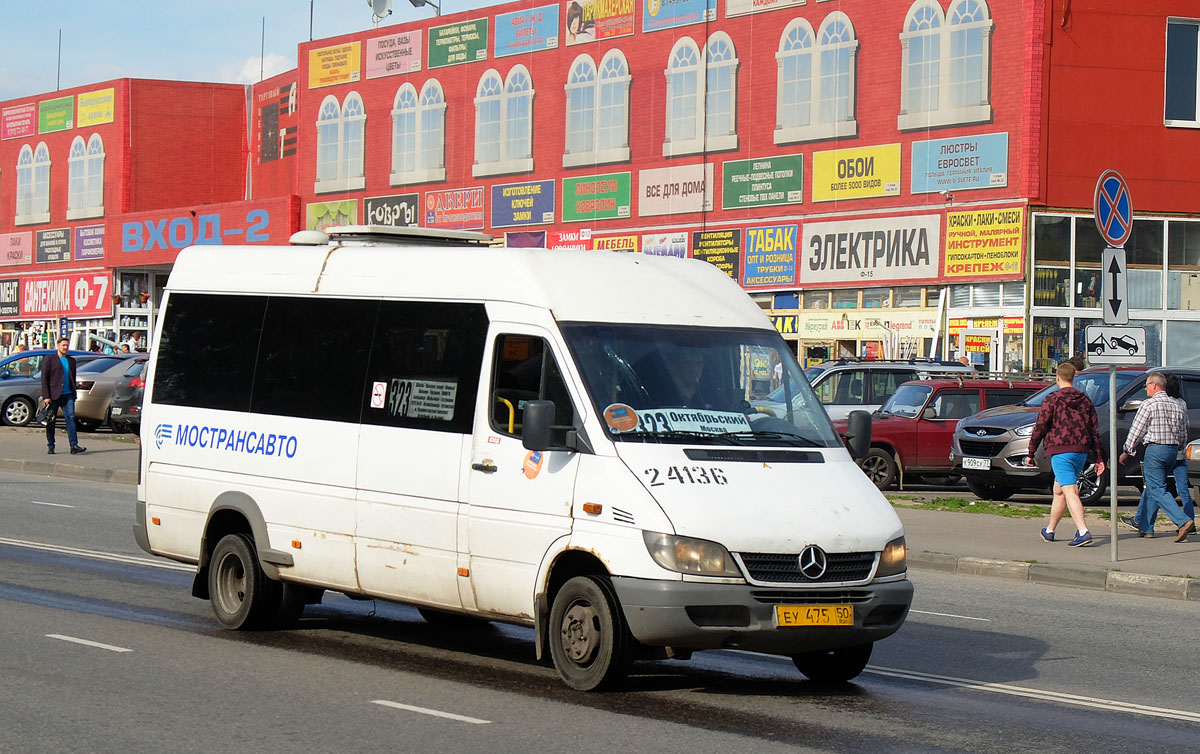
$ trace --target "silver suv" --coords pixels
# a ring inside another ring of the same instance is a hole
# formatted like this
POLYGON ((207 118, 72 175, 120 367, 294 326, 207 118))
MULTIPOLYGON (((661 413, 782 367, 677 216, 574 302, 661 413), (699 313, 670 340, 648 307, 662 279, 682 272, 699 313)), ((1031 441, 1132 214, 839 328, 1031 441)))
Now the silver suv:
MULTIPOLYGON (((804 372, 831 420, 846 419, 852 410, 876 411, 895 393, 899 385, 911 380, 952 377, 958 375, 968 377, 977 374, 973 368, 955 361, 938 361, 923 359, 888 361, 843 359, 812 366, 804 372)), ((782 387, 766 398, 766 403, 782 403, 782 387)))

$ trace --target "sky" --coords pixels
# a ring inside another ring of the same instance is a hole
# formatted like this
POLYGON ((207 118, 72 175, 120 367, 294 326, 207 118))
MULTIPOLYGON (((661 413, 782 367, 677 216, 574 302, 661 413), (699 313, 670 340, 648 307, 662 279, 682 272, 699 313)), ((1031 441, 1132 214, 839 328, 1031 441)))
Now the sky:
MULTIPOLYGON (((0 101, 126 77, 250 84, 259 79, 261 58, 264 78, 295 68, 297 45, 310 39, 310 0, 58 0, 44 4, 21 0, 0 0, 0 17, 7 21, 0 43, 0 101), (62 35, 61 72, 58 67, 59 31, 62 35)), ((311 0, 313 39, 326 38, 374 28, 369 0, 311 0)), ((433 7, 414 8, 407 0, 392 0, 392 14, 379 22, 381 27, 432 18, 433 7)), ((487 0, 441 0, 443 15, 496 4, 487 0)))

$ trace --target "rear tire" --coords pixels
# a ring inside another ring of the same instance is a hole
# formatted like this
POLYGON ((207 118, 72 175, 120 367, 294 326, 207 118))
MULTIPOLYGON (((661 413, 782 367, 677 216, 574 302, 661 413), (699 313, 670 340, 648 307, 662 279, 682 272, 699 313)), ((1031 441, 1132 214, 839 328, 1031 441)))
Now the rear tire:
POLYGON ((233 630, 253 630, 261 628, 277 619, 282 608, 282 584, 268 579, 259 565, 253 541, 247 534, 235 533, 224 536, 214 548, 208 568, 208 581, 210 600, 215 615, 220 625, 233 630))
POLYGON ((1015 489, 1003 485, 977 480, 967 477, 966 482, 967 486, 971 493, 980 498, 986 500, 1001 501, 1009 499, 1015 493, 1015 489))
POLYGON ((891 453, 885 449, 876 447, 870 450, 869 454, 860 461, 860 467, 869 479, 878 489, 883 490, 888 488, 894 483, 897 473, 897 466, 891 453))
POLYGON ((599 576, 579 576, 568 580, 556 594, 550 612, 548 636, 553 663, 565 683, 576 690, 589 691, 613 687, 625 678, 631 665, 635 641, 629 632, 614 590, 607 578, 599 576))
POLYGON ((22 396, 17 396, 5 403, 3 410, 3 421, 5 425, 19 427, 28 425, 33 419, 35 415, 34 405, 30 400, 22 396))
POLYGON ((823 650, 794 655, 792 659, 797 669, 812 681, 823 683, 846 682, 858 676, 866 666, 872 653, 873 642, 860 645, 832 650, 823 650))
POLYGON ((1079 474, 1077 481, 1077 488, 1082 505, 1093 505, 1098 503, 1106 493, 1108 484, 1108 474, 1098 476, 1095 471, 1095 466, 1090 464, 1079 474))

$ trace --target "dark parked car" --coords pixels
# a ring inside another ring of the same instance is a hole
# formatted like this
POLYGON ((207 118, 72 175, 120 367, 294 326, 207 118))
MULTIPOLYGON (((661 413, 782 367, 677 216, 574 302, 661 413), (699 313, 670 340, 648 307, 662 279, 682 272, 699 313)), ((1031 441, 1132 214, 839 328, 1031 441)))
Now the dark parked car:
MULTIPOLYGON (((960 422, 954 434, 952 462, 956 471, 962 473, 971 491, 980 497, 1005 499, 1020 490, 1048 490, 1052 485, 1053 477, 1048 460, 1040 447, 1035 458, 1035 467, 1025 467, 1030 437, 1043 399, 1058 388, 1051 385, 1019 405, 983 411, 960 422)), ((1116 369, 1118 437, 1123 444, 1137 409, 1146 398, 1145 377, 1150 368, 1135 366, 1116 369)), ((1088 396, 1096 407, 1105 462, 1110 458, 1108 421, 1109 375, 1107 366, 1084 370, 1076 376, 1074 385, 1088 396)), ((1188 406, 1191 440, 1200 437, 1200 368, 1161 367, 1156 369, 1177 375, 1180 379, 1183 396, 1188 406)), ((1079 479, 1080 496, 1086 505, 1098 502, 1107 490, 1108 475, 1098 479, 1090 463, 1079 479)), ((1121 483, 1142 486, 1140 460, 1131 459, 1119 470, 1121 483)))
POLYGON ((1194 440, 1186 447, 1186 452, 1189 486, 1192 488, 1191 495, 1194 501, 1200 502, 1200 440, 1194 440))
POLYGON ((137 431, 140 426, 140 415, 145 383, 143 375, 149 358, 142 356, 134 359, 129 363, 115 383, 110 412, 110 421, 113 431, 137 431))
MULTIPOLYGON (((889 488, 901 475, 907 478, 926 476, 950 476, 954 470, 950 460, 950 448, 956 422, 986 407, 1006 406, 1023 400, 1045 386, 1045 382, 1006 380, 981 380, 934 379, 905 382, 872 418, 871 452, 858 463, 874 484, 881 489, 889 488)), ((835 428, 845 433, 847 421, 834 421, 835 428)))
MULTIPOLYGON (((6 426, 26 426, 36 416, 36 406, 40 398, 42 360, 46 357, 57 354, 56 350, 38 349, 11 355, 0 361, 0 416, 6 426)), ((69 351, 80 366, 103 355, 84 351, 69 351)))

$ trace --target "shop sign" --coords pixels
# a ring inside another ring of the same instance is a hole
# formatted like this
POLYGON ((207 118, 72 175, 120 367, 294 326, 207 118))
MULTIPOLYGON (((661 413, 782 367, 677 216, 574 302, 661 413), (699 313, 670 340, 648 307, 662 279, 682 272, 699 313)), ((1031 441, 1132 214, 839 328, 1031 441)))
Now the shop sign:
POLYGON ((553 224, 555 217, 555 193, 556 185, 553 179, 541 181, 495 185, 491 187, 491 224, 493 228, 527 225, 553 224))
POLYGON ((4 279, 0 281, 0 318, 15 318, 20 316, 20 281, 17 279, 4 279))
POLYGON ((997 329, 1002 328, 1005 335, 1019 335, 1024 333, 1024 317, 1005 317, 1001 318, 993 317, 991 318, 948 318, 947 323, 948 335, 955 336, 961 333, 964 328, 997 329))
POLYGON ((28 277, 20 280, 21 317, 27 319, 44 319, 60 317, 82 318, 87 317, 108 317, 112 314, 111 290, 110 286, 111 276, 104 272, 43 277, 28 277))
POLYGON ((1005 335, 1022 335, 1024 332, 1024 317, 1005 317, 1003 320, 1003 331, 1005 335))
POLYGON ((425 192, 425 219, 424 226, 434 228, 463 229, 483 229, 485 216, 484 205, 484 187, 468 187, 470 188, 429 191, 425 192))
POLYGON ((563 178, 563 197, 562 218, 564 222, 590 221, 608 219, 628 218, 630 214, 631 194, 631 172, 567 178, 563 178))
POLYGON ((814 152, 813 157, 813 176, 812 199, 817 202, 900 195, 900 143, 877 146, 814 152))
POLYGON ((962 329, 970 326, 968 318, 948 318, 947 325, 948 334, 952 336, 959 334, 962 329))
POLYGON ((496 15, 495 23, 494 56, 498 58, 513 55, 553 49, 558 48, 559 9, 556 4, 550 4, 528 10, 496 15))
POLYGON ((340 201, 310 203, 306 205, 306 217, 305 228, 309 230, 322 230, 334 226, 358 224, 358 202, 354 199, 340 201))
POLYGON ((77 128, 85 128, 114 122, 115 92, 114 87, 91 92, 81 93, 77 96, 77 128))
POLYGON ((1023 236, 1025 221, 1023 209, 1013 208, 947 213, 947 219, 944 274, 947 278, 970 277, 974 279, 1022 276, 1023 236))
POLYGON ((27 137, 35 134, 35 124, 37 108, 34 102, 16 106, 0 109, 0 139, 9 139, 27 137))
POLYGON ((418 29, 365 40, 365 74, 367 79, 417 72, 421 70, 423 57, 422 31, 418 29))
POLYGON ((75 226, 74 231, 74 260, 79 261, 98 260, 104 258, 105 225, 88 225, 86 226, 75 226))
POLYGON ((546 231, 545 249, 571 250, 592 250, 592 238, 591 229, 585 228, 572 230, 554 230, 546 231))
POLYGON ((547 232, 543 230, 537 231, 511 231, 505 233, 505 246, 509 248, 537 248, 542 249, 546 248, 546 240, 547 232))
POLYGON ((39 102, 38 109, 38 134, 44 134, 69 130, 74 127, 74 97, 68 96, 39 102))
POLYGON ((936 214, 814 223, 804 223, 804 248, 800 279, 804 284, 825 283, 853 283, 876 285, 902 281, 928 280, 937 278, 940 268, 940 217, 936 214))
POLYGON ((642 0, 642 32, 652 32, 699 23, 716 21, 716 0, 642 0))
POLYGON ((591 238, 593 250, 601 250, 638 253, 640 237, 636 235, 606 235, 602 236, 593 234, 591 238))
POLYGON ((794 224, 752 227, 746 229, 743 286, 747 288, 792 287, 796 282, 796 266, 798 226, 794 224))
POLYGON ((797 334, 799 331, 799 315, 782 315, 780 316, 773 316, 770 318, 772 324, 777 331, 782 334, 797 334))
POLYGON ((736 281, 740 279, 741 235, 741 228, 695 231, 692 235, 692 257, 710 263, 727 274, 732 279, 736 281))
POLYGON ((992 337, 985 335, 974 335, 968 334, 963 336, 963 350, 967 353, 979 353, 990 354, 992 337))
POLYGON ((125 253, 186 248, 192 245, 220 245, 226 243, 265 243, 271 240, 268 229, 271 219, 269 210, 256 208, 231 212, 211 211, 201 214, 186 213, 170 217, 157 216, 152 219, 125 220, 121 224, 121 252, 125 253))
POLYGON ((643 217, 713 211, 713 165, 709 163, 698 163, 692 165, 674 166, 639 171, 639 216, 643 217))
POLYGON ((911 153, 912 172, 911 179, 911 194, 1005 187, 1008 182, 1008 133, 987 134, 913 142, 911 153))
POLYGON ((860 339, 890 337, 893 333, 902 338, 909 339, 933 337, 937 323, 935 314, 924 312, 887 312, 867 313, 851 311, 843 313, 800 314, 799 330, 802 337, 810 339, 833 339, 837 338, 860 339))
POLYGON ((564 29, 563 42, 568 46, 631 35, 634 33, 634 0, 563 0, 564 29))
POLYGON ((406 194, 372 197, 364 198, 364 222, 369 225, 376 225, 398 227, 418 227, 419 221, 420 198, 418 193, 408 193, 406 194))
POLYGON ((429 33, 428 68, 432 69, 445 67, 488 59, 488 40, 489 22, 487 17, 453 24, 431 27, 429 33))
POLYGON ((688 254, 688 233, 684 231, 671 233, 647 234, 642 235, 642 253, 657 256, 667 256, 679 258, 687 258, 688 254))
POLYGON ((71 231, 67 228, 40 231, 36 231, 36 262, 41 263, 53 263, 71 261, 71 231))
POLYGON ((726 18, 800 6, 804 6, 807 0, 726 0, 726 18))
POLYGON ((0 234, 0 266, 11 266, 31 264, 33 257, 32 251, 33 247, 33 236, 31 231, 14 233, 0 234))
POLYGON ((722 209, 727 210, 755 207, 762 207, 801 203, 803 194, 803 155, 781 155, 777 156, 723 162, 723 178, 722 209))
POLYGON ((359 81, 361 72, 361 42, 356 42, 309 50, 308 75, 308 88, 311 89, 359 81))

